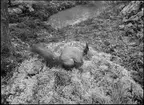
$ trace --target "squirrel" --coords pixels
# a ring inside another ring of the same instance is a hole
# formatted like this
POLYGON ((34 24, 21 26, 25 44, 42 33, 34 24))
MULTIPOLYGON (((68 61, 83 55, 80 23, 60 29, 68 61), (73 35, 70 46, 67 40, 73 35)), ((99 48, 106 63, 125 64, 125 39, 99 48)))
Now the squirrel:
POLYGON ((69 46, 64 48, 61 53, 60 58, 62 62, 62 67, 67 69, 75 67, 77 68, 81 66, 83 63, 83 56, 84 56, 88 53, 89 49, 88 44, 87 42, 86 45, 84 49, 82 50, 84 51, 81 50, 77 47, 73 47, 69 46))
POLYGON ((60 55, 61 56, 56 55, 54 52, 49 49, 47 49, 44 47, 37 44, 32 46, 31 45, 30 51, 31 51, 38 54, 44 58, 46 62, 47 66, 51 67, 56 66, 60 66, 66 69, 70 69, 74 67, 76 67, 76 68, 81 66, 83 63, 83 56, 84 56, 88 53, 89 49, 88 44, 87 42, 86 45, 84 49, 82 50, 78 49, 80 48, 68 46, 63 49, 60 55))

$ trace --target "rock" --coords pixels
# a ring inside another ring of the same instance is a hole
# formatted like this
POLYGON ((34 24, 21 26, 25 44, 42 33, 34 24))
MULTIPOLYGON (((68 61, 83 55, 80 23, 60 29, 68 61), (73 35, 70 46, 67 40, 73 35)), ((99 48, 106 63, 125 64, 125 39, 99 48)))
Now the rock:
POLYGON ((124 29, 125 25, 119 25, 119 29, 124 29))
POLYGON ((134 24, 130 23, 125 26, 127 27, 132 27, 133 25, 134 24))
POLYGON ((23 13, 21 12, 23 11, 19 8, 8 8, 9 15, 14 15, 23 13))
POLYGON ((120 14, 125 15, 126 15, 132 12, 133 11, 138 11, 138 10, 140 6, 141 1, 131 1, 127 6, 123 8, 120 14))
POLYGON ((142 8, 142 11, 138 12, 136 15, 132 16, 127 20, 131 21, 138 21, 138 19, 139 19, 143 16, 144 10, 142 8))

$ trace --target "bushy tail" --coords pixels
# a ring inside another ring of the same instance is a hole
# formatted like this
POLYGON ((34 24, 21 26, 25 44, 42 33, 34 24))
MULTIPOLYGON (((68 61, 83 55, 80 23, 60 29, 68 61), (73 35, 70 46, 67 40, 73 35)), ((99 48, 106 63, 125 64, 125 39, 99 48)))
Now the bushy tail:
POLYGON ((83 51, 83 56, 87 55, 87 54, 89 50, 89 47, 87 42, 85 48, 83 51))
POLYGON ((38 45, 33 45, 32 47, 31 45, 30 51, 38 54, 44 58, 47 64, 47 66, 51 67, 56 66, 60 66, 61 64, 61 60, 60 62, 59 56, 58 56, 53 52, 49 49, 46 49, 45 47, 38 45))

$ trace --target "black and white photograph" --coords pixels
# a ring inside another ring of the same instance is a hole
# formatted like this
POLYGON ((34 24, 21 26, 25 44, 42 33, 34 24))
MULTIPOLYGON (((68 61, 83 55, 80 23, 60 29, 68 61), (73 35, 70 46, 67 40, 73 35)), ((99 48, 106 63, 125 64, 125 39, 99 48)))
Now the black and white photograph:
POLYGON ((143 62, 144 52, 144 2, 139 0, 135 1, 121 0, 116 1, 78 0, 1 0, 1 104, 69 104, 143 104, 144 97, 143 96, 144 83, 143 74, 144 60, 143 62))

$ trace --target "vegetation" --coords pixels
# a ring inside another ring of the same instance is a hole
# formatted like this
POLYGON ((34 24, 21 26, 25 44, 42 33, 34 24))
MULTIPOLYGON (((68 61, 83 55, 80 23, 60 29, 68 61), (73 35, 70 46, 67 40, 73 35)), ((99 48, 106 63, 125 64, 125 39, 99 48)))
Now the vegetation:
POLYGON ((106 2, 106 9, 100 11, 100 15, 96 17, 91 18, 78 24, 72 26, 68 26, 57 30, 46 24, 45 23, 50 16, 60 11, 73 7, 77 5, 89 4, 93 4, 95 2, 71 1, 64 1, 64 2, 53 0, 54 1, 36 2, 28 6, 29 3, 23 2, 15 2, 13 0, 12 4, 9 8, 12 10, 11 8, 18 10, 19 8, 22 12, 17 12, 9 11, 9 27, 12 45, 14 46, 16 55, 16 64, 14 65, 9 63, 1 66, 6 71, 6 67, 8 64, 10 70, 14 69, 13 74, 3 77, 1 81, 2 83, 1 90, 2 88, 1 97, 2 95, 1 103, 20 104, 31 104, 29 103, 45 104, 52 103, 65 104, 72 103, 81 104, 85 103, 90 104, 143 104, 143 39, 144 41, 143 32, 143 23, 144 19, 143 14, 143 7, 144 3, 135 1, 131 2, 127 1, 110 2, 106 2), (67 45, 70 46, 77 46, 81 48, 85 45, 84 40, 90 44, 90 51, 84 59, 84 63, 82 67, 78 69, 73 68, 72 71, 66 71, 65 69, 56 67, 50 68, 45 66, 42 59, 38 58, 28 51, 29 46, 35 43, 44 43, 44 45, 51 49, 59 55, 61 50, 67 45), (137 9, 125 10, 126 6, 127 8, 133 6, 133 2, 136 5, 137 9))

